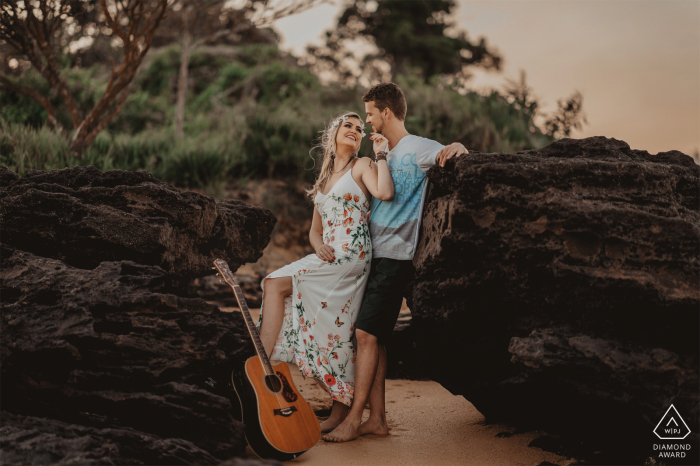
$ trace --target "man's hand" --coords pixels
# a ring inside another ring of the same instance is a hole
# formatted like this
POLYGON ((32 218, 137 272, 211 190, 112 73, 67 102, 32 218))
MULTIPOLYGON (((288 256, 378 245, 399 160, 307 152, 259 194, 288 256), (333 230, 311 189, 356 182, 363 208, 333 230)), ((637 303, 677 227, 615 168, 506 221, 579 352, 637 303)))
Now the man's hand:
POLYGON ((447 160, 448 160, 454 156, 459 156, 463 154, 469 154, 468 150, 460 143, 456 142, 444 147, 437 155, 436 158, 436 163, 442 167, 444 167, 447 160))
POLYGON ((321 259, 325 261, 331 262, 335 261, 334 248, 329 245, 321 245, 316 251, 317 256, 321 259))

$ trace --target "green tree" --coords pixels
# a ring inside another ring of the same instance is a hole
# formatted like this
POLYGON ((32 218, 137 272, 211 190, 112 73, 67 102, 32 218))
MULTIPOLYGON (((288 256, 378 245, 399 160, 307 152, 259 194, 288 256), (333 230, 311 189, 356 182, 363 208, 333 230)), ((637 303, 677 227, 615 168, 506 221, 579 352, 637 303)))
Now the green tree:
MULTIPOLYGON (((0 3, 0 45, 12 51, 11 60, 27 62, 39 73, 59 96, 70 114, 73 130, 70 140, 70 147, 79 153, 93 142, 96 137, 120 111, 129 94, 132 83, 139 67, 150 47, 153 35, 166 11, 167 0, 100 0, 100 21, 91 25, 89 29, 98 31, 107 30, 119 41, 122 51, 121 62, 113 63, 110 76, 103 93, 88 113, 84 115, 75 96, 75 91, 67 80, 61 63, 70 40, 74 38, 70 24, 79 25, 82 16, 95 11, 94 2, 70 2, 54 0, 18 1, 14 0, 0 3)), ((35 88, 24 85, 20 80, 0 72, 0 85, 8 90, 28 96, 38 102, 46 112, 48 123, 59 129, 56 111, 48 96, 35 88)))
POLYGON ((581 130, 588 120, 583 110, 583 95, 577 90, 566 100, 557 99, 557 110, 549 114, 541 113, 540 105, 531 88, 526 81, 526 72, 521 69, 519 81, 507 79, 503 91, 507 100, 517 109, 521 111, 521 117, 532 131, 536 125, 535 120, 538 116, 544 119, 542 132, 553 138, 569 137, 572 130, 581 130))
POLYGON ((500 70, 501 58, 496 51, 488 47, 484 38, 480 38, 478 42, 470 42, 465 31, 459 31, 449 36, 448 29, 455 27, 450 17, 455 4, 455 0, 437 0, 415 1, 385 0, 374 1, 354 0, 349 3, 339 20, 337 28, 326 32, 326 44, 322 47, 309 47, 307 60, 319 75, 353 84, 358 81, 378 81, 395 80, 396 75, 416 73, 428 83, 433 76, 447 75, 465 79, 469 76, 467 67, 478 66, 488 69, 500 70), (376 46, 374 53, 369 53, 360 59, 355 51, 363 41, 376 46))
POLYGON ((581 130, 584 124, 588 123, 585 113, 583 111, 583 96, 579 91, 575 91, 566 101, 560 100, 557 101, 557 111, 550 116, 545 123, 545 127, 547 134, 558 138, 565 137, 569 137, 572 129, 581 130))
MULTIPOLYGON (((188 71, 191 52, 201 45, 213 42, 225 36, 238 36, 247 35, 249 43, 253 42, 250 32, 254 30, 259 31, 270 26, 275 20, 302 12, 323 2, 326 0, 280 0, 276 1, 264 0, 247 0, 234 9, 225 0, 174 0, 173 9, 179 12, 177 33, 182 36, 182 48, 178 84, 175 121, 175 135, 181 139, 184 135, 184 123, 185 103, 188 85, 188 71)), ((266 36, 266 43, 277 43, 277 38, 273 32, 266 36)))

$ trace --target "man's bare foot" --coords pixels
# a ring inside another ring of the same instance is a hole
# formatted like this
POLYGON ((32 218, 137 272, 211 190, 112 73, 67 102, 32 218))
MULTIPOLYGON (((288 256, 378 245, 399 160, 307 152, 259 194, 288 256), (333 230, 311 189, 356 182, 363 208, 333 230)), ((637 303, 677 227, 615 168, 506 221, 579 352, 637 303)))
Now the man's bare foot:
POLYGON ((378 420, 373 419, 369 419, 360 425, 358 432, 360 436, 369 434, 378 435, 384 436, 389 435, 388 427, 386 423, 378 420))
POLYGON ((338 443, 350 441, 355 439, 359 437, 358 428, 360 427, 347 419, 332 431, 322 437, 325 441, 338 443))

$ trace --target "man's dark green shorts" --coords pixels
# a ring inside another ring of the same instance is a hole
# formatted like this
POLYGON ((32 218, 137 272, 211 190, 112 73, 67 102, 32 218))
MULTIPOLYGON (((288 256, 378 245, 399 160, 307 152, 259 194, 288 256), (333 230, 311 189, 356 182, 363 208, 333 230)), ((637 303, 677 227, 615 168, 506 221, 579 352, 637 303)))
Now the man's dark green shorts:
POLYGON ((387 258, 372 259, 370 272, 360 312, 355 327, 377 337, 379 343, 383 344, 391 335, 395 326, 403 301, 404 291, 413 278, 414 274, 414 267, 411 260, 399 260, 387 258))

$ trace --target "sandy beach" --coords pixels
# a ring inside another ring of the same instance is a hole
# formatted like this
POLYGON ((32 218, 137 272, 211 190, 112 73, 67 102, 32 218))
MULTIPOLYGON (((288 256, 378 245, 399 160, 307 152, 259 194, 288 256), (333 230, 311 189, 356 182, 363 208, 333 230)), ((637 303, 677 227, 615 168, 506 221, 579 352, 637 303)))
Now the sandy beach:
MULTIPOLYGON (((386 380, 387 417, 390 433, 387 437, 368 435, 347 443, 331 443, 320 440, 316 446, 298 458, 287 463, 308 466, 325 465, 362 466, 379 465, 503 465, 534 466, 546 463, 567 466, 578 461, 530 446, 531 442, 545 433, 537 431, 515 433, 513 427, 496 424, 485 424, 485 418, 465 397, 453 395, 437 382, 410 380, 386 380)), ((288 364, 295 384, 321 421, 330 413, 331 402, 326 392, 321 389, 313 379, 303 377, 295 364, 288 364)), ((405 302, 399 319, 410 319, 410 312, 405 302)), ((251 315, 256 323, 259 317, 260 309, 250 309, 251 315)), ((239 312, 238 308, 220 308, 225 312, 239 312)), ((251 448, 247 447, 249 457, 258 458, 251 448)), ((370 411, 365 410, 365 418, 370 411)))
MULTIPOLYGON (((484 418, 475 407, 461 396, 454 396, 439 384, 431 381, 387 380, 387 415, 390 431, 389 437, 369 435, 347 443, 338 444, 321 441, 313 448, 289 463, 307 466, 322 465, 450 465, 538 465, 544 462, 565 466, 577 461, 527 445, 542 434, 537 431, 514 434, 512 428, 496 424, 484 425, 484 418)), ((315 411, 330 409, 330 402, 326 393, 310 378, 304 379, 295 365, 289 364, 295 384, 315 411)), ((248 446, 247 452, 252 457, 257 457, 248 446)))

